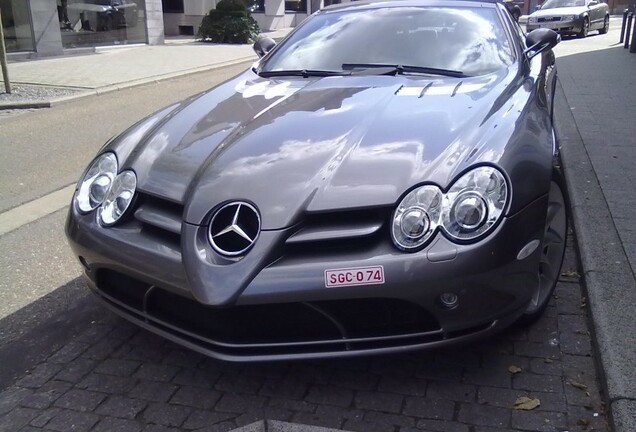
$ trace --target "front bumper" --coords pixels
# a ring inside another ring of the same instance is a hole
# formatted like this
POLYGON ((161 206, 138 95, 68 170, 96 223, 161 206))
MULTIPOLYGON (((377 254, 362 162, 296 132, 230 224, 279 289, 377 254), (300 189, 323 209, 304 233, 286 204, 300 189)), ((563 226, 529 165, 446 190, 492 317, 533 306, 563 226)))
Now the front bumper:
POLYGON ((582 19, 578 20, 565 21, 547 22, 542 22, 532 23, 528 22, 526 25, 526 30, 529 32, 536 29, 541 28, 548 28, 553 30, 561 34, 577 34, 581 32, 583 27, 583 20, 582 19))
POLYGON ((205 237, 205 227, 183 224, 179 238, 163 239, 135 221, 109 228, 97 226, 94 214, 80 215, 72 206, 67 221, 66 230, 71 246, 83 265, 90 286, 111 309, 139 325, 176 342, 215 358, 233 361, 258 361, 309 358, 322 358, 384 353, 436 347, 479 339, 507 327, 524 312, 536 285, 539 250, 522 260, 517 259, 518 252, 529 242, 542 237, 548 197, 542 197, 511 217, 505 218, 491 235, 476 244, 456 245, 438 233, 431 244, 417 253, 401 253, 394 248, 385 229, 373 239, 338 248, 316 245, 289 253, 281 252, 293 229, 263 232, 254 249, 241 261, 233 264, 217 262, 200 240, 205 237), (384 266, 385 284, 325 288, 324 269, 369 266, 384 266), (458 296, 458 304, 450 309, 439 302, 442 293, 452 293, 458 296), (257 252, 258 246, 271 250, 270 254, 257 252), (253 255, 266 257, 259 261, 246 259, 253 255))

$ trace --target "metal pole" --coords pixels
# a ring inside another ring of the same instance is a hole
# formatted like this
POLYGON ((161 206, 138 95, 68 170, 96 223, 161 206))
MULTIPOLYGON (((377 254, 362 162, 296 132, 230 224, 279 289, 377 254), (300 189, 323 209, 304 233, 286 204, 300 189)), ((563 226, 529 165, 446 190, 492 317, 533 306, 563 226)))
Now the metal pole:
POLYGON ((625 8, 627 9, 624 9, 622 21, 621 31, 619 43, 624 43, 624 39, 627 21, 627 18, 629 13, 629 9, 625 8))
POLYGON ((629 12, 626 30, 626 35, 624 43, 624 47, 626 50, 629 46, 631 30, 632 25, 633 13, 629 12))
POLYGON ((636 18, 634 21, 634 27, 632 30, 632 46, 629 47, 629 52, 632 53, 636 53, 636 18))
POLYGON ((7 94, 11 94, 11 87, 9 79, 8 72, 6 53, 6 48, 4 38, 4 34, 2 22, 2 15, 0 9, 0 62, 3 76, 4 80, 5 90, 7 94))

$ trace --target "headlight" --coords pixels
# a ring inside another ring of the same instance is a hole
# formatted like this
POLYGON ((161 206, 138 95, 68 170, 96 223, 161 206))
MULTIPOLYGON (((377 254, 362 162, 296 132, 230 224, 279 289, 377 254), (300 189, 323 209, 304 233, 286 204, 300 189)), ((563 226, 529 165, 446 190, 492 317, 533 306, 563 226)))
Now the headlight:
POLYGON ((93 210, 102 204, 109 192, 113 181, 117 173, 118 167, 116 156, 112 153, 105 153, 95 159, 81 181, 75 199, 78 208, 82 213, 87 213, 93 210))
POLYGON ((98 216, 101 223, 106 226, 110 226, 118 221, 129 207, 135 194, 136 186, 136 176, 133 171, 127 170, 120 173, 114 180, 112 186, 108 195, 101 206, 98 212, 98 216))
POLYGON ((434 186, 427 185, 416 189, 407 194, 398 206, 393 215, 392 224, 392 238, 397 247, 403 250, 410 250, 418 248, 426 242, 434 233, 439 223, 442 201, 442 194, 440 189, 434 186))
POLYGON ((528 22, 531 23, 537 23, 537 17, 535 17, 531 16, 530 18, 529 16, 528 22))
POLYGON ((444 196, 442 211, 442 224, 445 230, 450 236, 459 240, 471 240, 484 234, 498 221, 503 212, 507 198, 507 186, 503 174, 495 168, 485 166, 474 169, 458 179, 444 196))
POLYGON ((566 16, 562 16, 562 21, 573 21, 579 17, 576 15, 564 15, 566 16))
POLYGON ((438 187, 430 185, 422 186, 408 193, 399 204, 393 214, 391 232, 394 244, 400 249, 408 251, 417 249, 426 243, 440 226, 451 238, 462 241, 475 239, 487 233, 497 222, 503 213, 508 197, 507 183, 502 173, 494 167, 483 166, 472 170, 457 180, 445 194, 438 187))

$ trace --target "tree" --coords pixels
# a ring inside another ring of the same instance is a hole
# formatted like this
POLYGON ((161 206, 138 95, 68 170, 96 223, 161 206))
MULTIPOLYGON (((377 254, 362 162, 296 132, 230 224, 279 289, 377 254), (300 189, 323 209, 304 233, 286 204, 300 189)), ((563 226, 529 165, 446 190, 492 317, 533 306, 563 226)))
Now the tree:
POLYGON ((225 43, 242 44, 251 42, 255 40, 260 32, 258 25, 254 19, 247 10, 243 2, 239 0, 222 0, 217 3, 216 9, 212 9, 203 19, 198 32, 198 37, 205 42, 225 43))

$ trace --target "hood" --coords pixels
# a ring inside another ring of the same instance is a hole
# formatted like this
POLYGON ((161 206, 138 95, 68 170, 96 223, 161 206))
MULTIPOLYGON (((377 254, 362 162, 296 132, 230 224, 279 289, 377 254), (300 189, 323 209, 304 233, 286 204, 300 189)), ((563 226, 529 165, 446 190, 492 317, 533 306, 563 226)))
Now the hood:
POLYGON ((579 15, 587 11, 587 7, 583 6, 578 6, 576 7, 561 7, 557 8, 541 9, 532 13, 530 16, 533 17, 541 17, 571 15, 579 15))
POLYGON ((242 200, 254 203, 261 213, 263 229, 280 229, 294 224, 303 213, 391 205, 414 185, 427 181, 445 188, 454 177, 466 168, 478 162, 498 163, 507 140, 493 139, 493 134, 511 129, 492 119, 493 112, 502 107, 514 91, 514 73, 503 69, 496 74, 471 78, 422 79, 405 76, 362 76, 284 79, 262 79, 250 71, 210 91, 165 112, 163 119, 134 130, 136 144, 133 148, 125 135, 114 147, 124 166, 136 170, 139 190, 185 205, 184 220, 192 224, 203 224, 213 208, 227 201, 242 200))

